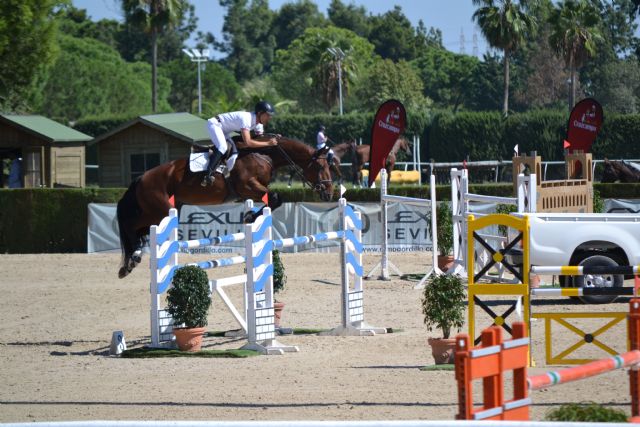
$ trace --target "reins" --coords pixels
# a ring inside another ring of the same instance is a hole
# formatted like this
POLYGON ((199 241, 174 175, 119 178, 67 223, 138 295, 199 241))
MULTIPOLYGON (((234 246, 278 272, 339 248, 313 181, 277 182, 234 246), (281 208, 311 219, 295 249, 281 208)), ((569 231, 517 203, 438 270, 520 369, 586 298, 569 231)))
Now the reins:
MULTIPOLYGON (((318 184, 314 186, 304 175, 302 171, 302 168, 295 163, 284 149, 280 145, 276 145, 277 148, 287 162, 293 169, 294 174, 300 178, 304 186, 308 186, 312 190, 318 191, 322 190, 322 184, 327 183, 332 183, 332 180, 322 180, 318 179, 318 184)), ((278 140, 282 138, 276 135, 271 135, 278 140)), ((319 157, 312 156, 312 160, 319 157)), ((320 175, 320 171, 318 171, 318 175, 320 175)), ((309 166, 311 163, 309 161, 309 166)))

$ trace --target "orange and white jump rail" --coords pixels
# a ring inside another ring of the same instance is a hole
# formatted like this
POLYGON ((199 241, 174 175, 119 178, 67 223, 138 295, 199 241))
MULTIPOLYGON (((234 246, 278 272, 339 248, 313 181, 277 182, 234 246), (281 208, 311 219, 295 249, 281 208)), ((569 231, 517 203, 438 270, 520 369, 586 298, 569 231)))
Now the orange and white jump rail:
POLYGON ((529 410, 532 400, 529 396, 529 392, 586 378, 623 368, 630 368, 629 373, 632 422, 640 422, 640 299, 635 298, 630 301, 629 324, 629 340, 631 344, 631 351, 612 357, 569 368, 534 376, 527 376, 529 357, 529 340, 525 323, 516 321, 513 325, 513 339, 502 342, 502 330, 495 325, 482 331, 482 345, 474 348, 470 347, 471 340, 467 334, 459 334, 456 338, 455 364, 459 411, 455 419, 476 420, 529 420, 529 410), (472 381, 481 379, 483 386, 483 407, 474 407, 472 381), (509 371, 513 371, 513 399, 505 400, 504 374, 509 371))

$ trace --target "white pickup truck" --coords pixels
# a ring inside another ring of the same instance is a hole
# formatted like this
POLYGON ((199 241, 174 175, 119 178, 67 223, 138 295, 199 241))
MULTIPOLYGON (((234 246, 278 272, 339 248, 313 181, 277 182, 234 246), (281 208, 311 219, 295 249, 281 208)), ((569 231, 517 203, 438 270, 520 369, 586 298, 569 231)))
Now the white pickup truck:
MULTIPOLYGON (((519 217, 527 214, 530 224, 530 264, 538 266, 555 266, 578 265, 591 266, 640 265, 640 215, 620 214, 538 213, 521 214, 511 213, 519 217)), ((623 287, 624 275, 586 275, 573 277, 560 276, 561 287, 623 287)), ((616 296, 580 296, 581 301, 591 303, 607 303, 615 300, 616 296)))

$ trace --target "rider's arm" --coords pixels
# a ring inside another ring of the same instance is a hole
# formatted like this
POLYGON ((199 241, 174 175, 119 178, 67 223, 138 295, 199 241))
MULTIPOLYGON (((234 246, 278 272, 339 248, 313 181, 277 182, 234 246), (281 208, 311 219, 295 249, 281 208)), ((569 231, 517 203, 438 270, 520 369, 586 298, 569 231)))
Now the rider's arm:
POLYGON ((259 141, 251 138, 249 129, 243 128, 241 131, 242 138, 249 148, 256 148, 272 146, 277 145, 277 140, 274 138, 264 141, 259 141))

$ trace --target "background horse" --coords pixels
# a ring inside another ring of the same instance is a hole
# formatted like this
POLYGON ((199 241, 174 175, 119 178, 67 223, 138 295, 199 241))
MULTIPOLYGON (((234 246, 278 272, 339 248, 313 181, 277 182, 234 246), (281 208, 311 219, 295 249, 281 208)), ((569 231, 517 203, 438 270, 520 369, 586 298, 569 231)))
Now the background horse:
MULTIPOLYGON (((365 164, 369 162, 370 156, 370 145, 359 145, 355 146, 355 142, 354 140, 355 152, 354 160, 352 162, 352 170, 354 178, 354 185, 362 184, 362 170, 365 164)), ((412 155, 410 145, 407 139, 403 137, 399 137, 396 141, 387 157, 385 167, 387 174, 388 182, 390 182, 391 177, 391 173, 395 165, 398 151, 403 150, 408 155, 412 155)))
MULTIPOLYGON (((120 232, 120 240, 123 257, 118 276, 124 278, 141 261, 141 250, 151 225, 158 224, 167 215, 171 206, 169 199, 173 195, 178 209, 184 204, 197 205, 215 205, 238 199, 259 201, 268 192, 268 205, 272 210, 283 204, 279 194, 269 191, 268 186, 275 170, 285 166, 298 167, 298 173, 320 196, 323 201, 330 201, 333 195, 333 189, 330 170, 325 157, 318 156, 315 150, 302 142, 278 136, 278 146, 249 150, 240 150, 236 163, 230 174, 230 179, 226 180, 221 174, 216 172, 216 179, 212 185, 205 187, 201 186, 203 172, 194 173, 189 170, 189 158, 184 158, 165 163, 147 171, 132 183, 119 202, 117 208, 117 215, 120 232)), ((245 219, 250 222, 262 212, 258 212, 245 219)))
MULTIPOLYGON (((340 166, 342 161, 347 155, 351 154, 351 157, 353 157, 353 152, 355 152, 357 148, 355 139, 351 139, 349 140, 332 146, 331 148, 334 153, 334 160, 333 162, 336 169, 340 184, 342 183, 342 175, 340 171, 340 166)), ((358 183, 354 180, 353 179, 354 186, 358 183)))
POLYGON ((631 183, 640 182, 640 170, 632 164, 622 161, 611 161, 605 158, 604 163, 604 168, 601 181, 603 183, 612 183, 618 181, 625 183, 631 183))

